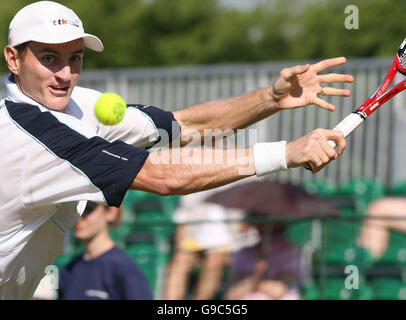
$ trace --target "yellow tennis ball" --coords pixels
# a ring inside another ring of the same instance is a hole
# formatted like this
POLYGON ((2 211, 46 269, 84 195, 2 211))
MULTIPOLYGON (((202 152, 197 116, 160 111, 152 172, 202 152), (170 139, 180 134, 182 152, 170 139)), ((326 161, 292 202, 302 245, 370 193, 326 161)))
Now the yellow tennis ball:
POLYGON ((118 94, 112 93, 106 93, 101 96, 97 99, 94 109, 95 115, 98 120, 102 123, 106 125, 114 125, 120 122, 123 118, 125 114, 126 108, 127 106, 125 102, 118 94))

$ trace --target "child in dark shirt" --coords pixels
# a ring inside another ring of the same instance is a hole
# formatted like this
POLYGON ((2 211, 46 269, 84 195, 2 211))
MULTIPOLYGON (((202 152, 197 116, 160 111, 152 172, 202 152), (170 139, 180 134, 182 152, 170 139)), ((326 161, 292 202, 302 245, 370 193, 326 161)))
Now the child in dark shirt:
POLYGON ((85 211, 74 227, 74 231, 75 237, 83 241, 84 249, 83 253, 74 259, 62 270, 59 285, 59 299, 64 300, 106 299, 115 300, 152 300, 152 293, 146 279, 140 270, 127 254, 116 246, 109 234, 109 227, 115 227, 121 222, 122 208, 108 207, 88 201, 85 211))

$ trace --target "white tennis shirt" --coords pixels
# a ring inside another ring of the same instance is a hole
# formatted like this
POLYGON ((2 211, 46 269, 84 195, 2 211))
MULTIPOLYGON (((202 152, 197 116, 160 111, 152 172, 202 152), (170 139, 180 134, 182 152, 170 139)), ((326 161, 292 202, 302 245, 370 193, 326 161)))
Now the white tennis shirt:
POLYGON ((127 107, 125 118, 117 126, 104 126, 96 120, 93 111, 94 103, 102 93, 89 89, 76 87, 65 112, 50 111, 22 93, 9 75, 6 79, 7 94, 0 104, 0 299, 30 299, 43 275, 45 268, 53 263, 54 259, 63 252, 69 228, 73 226, 84 209, 87 200, 114 206, 119 206, 129 186, 143 165, 148 155, 146 150, 160 139, 158 128, 168 126, 174 119, 172 113, 161 110, 154 107, 136 105, 127 107))

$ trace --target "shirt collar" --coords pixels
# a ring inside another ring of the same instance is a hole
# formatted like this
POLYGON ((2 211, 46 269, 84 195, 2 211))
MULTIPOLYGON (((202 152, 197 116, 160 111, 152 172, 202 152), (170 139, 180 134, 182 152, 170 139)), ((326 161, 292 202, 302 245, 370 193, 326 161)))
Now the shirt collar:
MULTIPOLYGON (((13 74, 9 73, 5 79, 5 84, 7 92, 6 95, 6 99, 16 103, 25 103, 37 106, 46 110, 50 111, 50 110, 36 101, 22 93, 15 82, 14 83, 13 74)), ((80 109, 75 101, 71 97, 67 107, 63 113, 69 114, 79 119, 84 115, 80 109)))
POLYGON ((6 99, 16 103, 26 103, 31 105, 40 106, 41 106, 39 103, 22 93, 19 89, 16 83, 14 82, 12 73, 6 76, 5 81, 6 88, 7 92, 6 95, 6 99))

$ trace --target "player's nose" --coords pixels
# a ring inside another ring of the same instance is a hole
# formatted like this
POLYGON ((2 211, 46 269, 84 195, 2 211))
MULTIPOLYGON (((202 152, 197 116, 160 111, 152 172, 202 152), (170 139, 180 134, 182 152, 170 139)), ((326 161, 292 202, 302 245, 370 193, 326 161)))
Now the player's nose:
POLYGON ((67 64, 65 65, 64 65, 55 73, 55 77, 57 78, 59 82, 66 83, 71 81, 72 76, 72 72, 71 67, 67 64))

